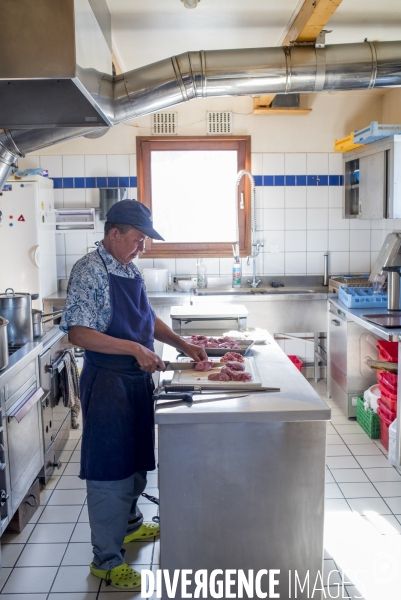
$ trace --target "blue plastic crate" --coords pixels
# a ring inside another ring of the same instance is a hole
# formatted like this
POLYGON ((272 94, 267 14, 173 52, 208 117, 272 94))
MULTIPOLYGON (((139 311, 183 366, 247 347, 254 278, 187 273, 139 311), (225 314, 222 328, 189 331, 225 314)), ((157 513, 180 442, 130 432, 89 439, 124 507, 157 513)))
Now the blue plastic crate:
POLYGON ((387 304, 387 294, 382 292, 375 294, 373 288, 363 287, 350 287, 340 286, 338 296, 340 301, 349 308, 369 308, 382 307, 386 308, 387 304))
POLYGON ((368 144, 383 138, 386 137, 398 134, 401 134, 401 124, 380 124, 376 121, 372 121, 370 125, 360 130, 354 132, 354 143, 363 144, 368 144))

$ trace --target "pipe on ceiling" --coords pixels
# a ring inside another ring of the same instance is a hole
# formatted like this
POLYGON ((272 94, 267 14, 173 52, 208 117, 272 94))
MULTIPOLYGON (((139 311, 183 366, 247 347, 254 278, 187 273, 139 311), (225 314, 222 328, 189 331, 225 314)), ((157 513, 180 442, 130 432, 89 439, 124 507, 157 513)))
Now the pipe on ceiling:
MULTIPOLYGON (((197 98, 229 96, 300 93, 311 93, 323 91, 344 91, 401 86, 401 41, 388 42, 368 42, 327 46, 323 48, 304 46, 207 51, 184 53, 116 76, 113 80, 113 100, 109 111, 115 116, 112 123, 116 124, 167 108, 197 98)), ((71 139, 91 133, 98 129, 78 128, 25 129, 0 130, 0 189, 19 156, 71 139)))

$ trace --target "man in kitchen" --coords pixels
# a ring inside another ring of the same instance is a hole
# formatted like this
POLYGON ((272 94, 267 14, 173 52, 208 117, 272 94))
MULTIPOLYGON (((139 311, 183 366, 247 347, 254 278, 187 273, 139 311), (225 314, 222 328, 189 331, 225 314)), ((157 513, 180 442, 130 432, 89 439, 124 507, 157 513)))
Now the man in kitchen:
POLYGON ((204 350, 188 343, 176 334, 156 316, 148 300, 141 275, 133 260, 143 249, 147 238, 162 240, 152 224, 150 211, 142 204, 134 200, 123 200, 112 206, 107 215, 104 238, 95 251, 86 255, 74 265, 69 281, 61 328, 69 333, 71 343, 85 349, 84 364, 80 380, 83 426, 80 478, 87 481, 87 499, 94 557, 90 567, 91 573, 117 588, 134 589, 140 586, 140 574, 125 563, 122 545, 132 541, 153 539, 159 532, 159 525, 145 522, 137 504, 138 499, 146 486, 146 472, 155 469, 154 446, 154 408, 152 398, 153 386, 151 374, 164 369, 164 364, 153 348, 154 338, 175 347, 197 362, 208 357, 204 350))

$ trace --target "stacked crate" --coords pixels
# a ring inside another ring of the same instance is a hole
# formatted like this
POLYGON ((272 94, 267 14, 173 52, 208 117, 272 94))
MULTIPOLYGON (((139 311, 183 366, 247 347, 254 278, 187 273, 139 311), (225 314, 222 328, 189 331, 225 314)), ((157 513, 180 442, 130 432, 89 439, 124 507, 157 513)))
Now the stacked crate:
MULTIPOLYGON (((378 408, 377 412, 380 418, 380 435, 383 446, 388 450, 389 442, 389 428, 391 424, 397 417, 397 402, 398 380, 398 374, 387 372, 389 371, 377 371, 377 377, 381 394, 381 398, 378 401, 378 408)), ((396 363, 398 363, 398 342, 389 342, 381 340, 378 342, 379 360, 396 363)))

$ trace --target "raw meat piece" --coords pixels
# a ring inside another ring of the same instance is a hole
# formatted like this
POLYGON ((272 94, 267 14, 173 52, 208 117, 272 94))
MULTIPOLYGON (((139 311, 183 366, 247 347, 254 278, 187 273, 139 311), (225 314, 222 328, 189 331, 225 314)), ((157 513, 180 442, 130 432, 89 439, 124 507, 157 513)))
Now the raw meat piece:
POLYGON ((221 362, 225 362, 234 361, 242 363, 244 362, 244 360, 243 356, 237 353, 233 352, 228 352, 221 358, 221 362))
POLYGON ((227 361, 226 366, 227 364, 227 367, 234 371, 245 371, 245 366, 242 362, 236 361, 227 361))
POLYGON ((230 376, 225 373, 221 372, 217 373, 212 373, 208 375, 208 380, 215 381, 230 381, 230 376))
POLYGON ((207 349, 208 348, 236 349, 240 349, 239 345, 233 338, 227 337, 219 338, 207 337, 200 335, 193 335, 186 339, 190 343, 207 349))
POLYGON ((252 376, 250 373, 246 372, 241 372, 236 371, 232 372, 234 376, 234 380, 240 382, 245 382, 250 381, 252 380, 252 376))
POLYGON ((213 363, 214 362, 205 360, 195 364, 194 370, 199 371, 204 371, 202 372, 209 371, 213 368, 213 363))
POLYGON ((221 373, 226 375, 229 376, 229 377, 231 381, 236 381, 243 382, 250 381, 252 378, 251 374, 247 372, 243 371, 244 372, 234 371, 227 367, 223 367, 221 371, 221 373))

